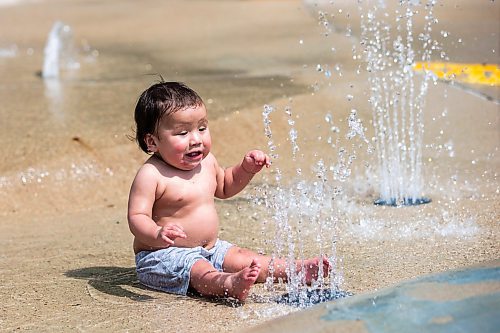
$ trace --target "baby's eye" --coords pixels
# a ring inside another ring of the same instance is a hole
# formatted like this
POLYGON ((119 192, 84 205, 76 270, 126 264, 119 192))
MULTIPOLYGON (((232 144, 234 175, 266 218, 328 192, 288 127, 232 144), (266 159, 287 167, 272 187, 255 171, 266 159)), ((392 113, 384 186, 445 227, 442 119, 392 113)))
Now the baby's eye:
POLYGON ((177 134, 177 135, 184 136, 188 134, 188 131, 182 131, 177 134))
POLYGON ((202 132, 206 130, 208 128, 205 126, 203 126, 199 128, 199 131, 202 132))

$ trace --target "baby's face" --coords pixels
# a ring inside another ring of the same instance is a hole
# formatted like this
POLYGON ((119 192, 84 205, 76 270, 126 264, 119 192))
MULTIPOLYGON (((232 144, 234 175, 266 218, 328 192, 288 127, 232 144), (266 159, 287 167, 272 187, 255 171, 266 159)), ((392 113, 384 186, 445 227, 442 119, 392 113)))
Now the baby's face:
POLYGON ((198 166, 201 162, 208 154, 211 148, 211 137, 208 127, 207 112, 205 106, 201 105, 196 107, 188 108, 175 112, 163 118, 159 125, 157 136, 154 136, 156 144, 157 151, 167 163, 176 168, 183 170, 191 170, 198 166))

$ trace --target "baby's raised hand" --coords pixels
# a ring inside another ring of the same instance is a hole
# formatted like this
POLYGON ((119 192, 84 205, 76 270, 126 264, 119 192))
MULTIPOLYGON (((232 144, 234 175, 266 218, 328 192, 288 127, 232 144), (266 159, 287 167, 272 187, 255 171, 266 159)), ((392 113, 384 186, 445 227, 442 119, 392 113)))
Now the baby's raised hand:
POLYGON ((258 173, 264 166, 269 167, 270 165, 270 160, 268 155, 263 152, 259 150, 252 150, 247 153, 244 158, 242 163, 242 167, 245 171, 249 173, 254 174, 258 173))
POLYGON ((174 244, 174 240, 177 238, 186 238, 187 236, 179 225, 175 224, 168 224, 168 225, 160 227, 158 231, 157 238, 160 242, 162 246, 168 247, 174 244))

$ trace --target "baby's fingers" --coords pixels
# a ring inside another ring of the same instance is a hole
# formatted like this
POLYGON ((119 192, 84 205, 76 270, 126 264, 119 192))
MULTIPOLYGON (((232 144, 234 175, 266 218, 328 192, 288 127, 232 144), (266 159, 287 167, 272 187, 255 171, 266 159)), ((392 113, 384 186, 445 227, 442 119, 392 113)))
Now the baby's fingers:
POLYGON ((174 241, 168 237, 166 237, 168 236, 162 233, 160 233, 160 238, 165 242, 170 245, 173 245, 174 243, 174 241))
POLYGON ((253 150, 255 151, 251 151, 248 155, 253 160, 254 164, 261 166, 266 165, 269 161, 269 159, 267 155, 263 152, 258 150, 253 150))
POLYGON ((266 153, 265 158, 264 164, 268 169, 271 165, 271 163, 270 158, 266 153))
POLYGON ((268 155, 260 151, 261 155, 259 155, 258 159, 255 159, 256 164, 260 166, 263 166, 270 167, 271 164, 270 159, 268 155))
POLYGON ((167 229, 167 234, 170 238, 174 239, 179 237, 181 238, 185 238, 187 237, 185 233, 182 228, 177 225, 170 225, 167 229))

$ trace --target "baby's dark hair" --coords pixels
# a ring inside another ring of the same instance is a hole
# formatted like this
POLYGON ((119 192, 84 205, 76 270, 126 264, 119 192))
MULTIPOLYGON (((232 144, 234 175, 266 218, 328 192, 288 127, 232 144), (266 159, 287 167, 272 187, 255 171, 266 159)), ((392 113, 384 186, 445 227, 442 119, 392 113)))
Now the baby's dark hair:
POLYGON ((162 118, 180 110, 190 107, 196 107, 204 104, 200 96, 194 91, 181 82, 159 82, 146 89, 140 96, 135 109, 136 135, 136 140, 141 149, 148 154, 148 151, 145 139, 146 134, 156 134, 160 122, 162 118))

